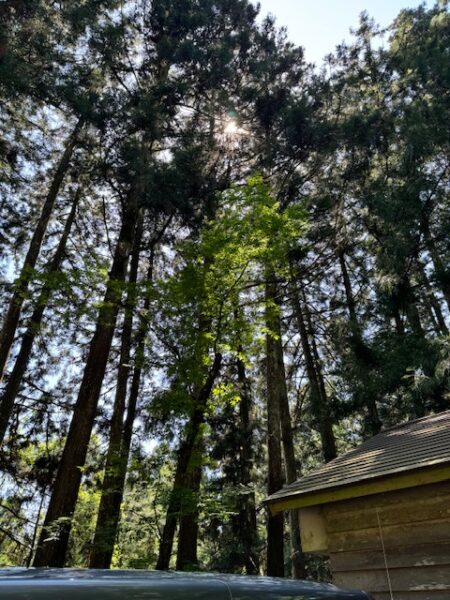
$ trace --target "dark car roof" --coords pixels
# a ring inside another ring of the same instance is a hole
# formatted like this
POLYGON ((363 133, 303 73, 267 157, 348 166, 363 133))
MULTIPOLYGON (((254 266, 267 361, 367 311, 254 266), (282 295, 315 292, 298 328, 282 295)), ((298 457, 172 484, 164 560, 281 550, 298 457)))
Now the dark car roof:
POLYGON ((40 600, 58 598, 62 600, 71 600, 77 598, 101 600, 156 600, 160 599, 209 600, 254 600, 263 596, 265 600, 276 600, 280 598, 291 598, 297 600, 367 600, 367 596, 361 592, 340 589, 332 585, 278 578, 209 573, 189 573, 134 570, 40 569, 13 569, 0 570, 0 599, 22 600, 40 600))

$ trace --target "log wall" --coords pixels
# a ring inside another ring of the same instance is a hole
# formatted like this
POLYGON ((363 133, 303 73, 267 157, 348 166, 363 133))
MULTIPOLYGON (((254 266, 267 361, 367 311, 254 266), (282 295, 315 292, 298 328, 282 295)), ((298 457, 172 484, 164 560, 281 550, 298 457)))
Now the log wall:
POLYGON ((376 600, 391 600, 390 586, 394 600, 450 600, 450 481, 393 492, 327 504, 321 508, 323 523, 320 546, 310 551, 320 551, 330 556, 334 582, 339 586, 363 589, 371 593, 376 600), (323 531, 326 531, 326 543, 323 542, 323 531), (387 562, 389 577, 386 570, 387 562))

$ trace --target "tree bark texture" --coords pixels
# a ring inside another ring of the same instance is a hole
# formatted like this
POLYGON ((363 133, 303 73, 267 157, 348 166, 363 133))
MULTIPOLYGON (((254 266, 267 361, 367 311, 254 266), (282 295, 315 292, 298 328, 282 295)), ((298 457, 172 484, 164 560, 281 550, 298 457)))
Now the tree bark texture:
POLYGON ((49 191, 45 200, 24 261, 19 277, 15 283, 13 292, 0 334, 0 384, 3 378, 7 361, 15 336, 20 317, 23 304, 28 292, 29 287, 34 275, 34 271, 53 208, 65 176, 69 167, 73 152, 77 144, 78 135, 83 125, 81 118, 77 123, 72 133, 68 138, 65 149, 53 176, 49 191))
POLYGON ((197 393, 193 403, 193 410, 186 428, 185 436, 178 449, 176 470, 172 489, 166 514, 166 518, 160 543, 158 559, 156 569, 161 570, 168 570, 172 552, 175 532, 180 515, 183 495, 189 484, 187 480, 189 471, 196 446, 204 421, 207 402, 220 371, 222 362, 222 355, 217 353, 204 383, 197 393))
POLYGON ((202 437, 200 432, 185 478, 184 483, 184 492, 181 498, 179 526, 176 565, 176 570, 191 570, 198 565, 197 549, 198 537, 198 522, 199 512, 198 505, 201 481, 202 477, 202 437))
MULTIPOLYGON (((355 358, 361 365, 363 370, 369 377, 372 366, 369 362, 371 357, 371 351, 364 342, 361 332, 361 328, 358 319, 356 309, 356 304, 353 293, 351 282, 346 263, 344 250, 338 250, 338 257, 344 284, 347 308, 348 309, 351 332, 351 341, 355 358)), ((366 411, 367 434, 372 436, 378 433, 381 429, 382 425, 378 410, 376 397, 371 397, 366 399, 366 411)))
POLYGON ((441 289, 449 310, 450 312, 450 279, 449 270, 446 268, 437 248, 435 242, 428 226, 427 226, 424 233, 425 243, 433 263, 436 280, 441 289))
MULTIPOLYGON (((0 445, 2 444, 9 424, 15 401, 30 359, 34 343, 42 322, 43 316, 51 295, 51 284, 48 280, 43 286, 35 307, 28 323, 27 328, 22 338, 20 348, 0 401, 0 445)), ((49 279, 59 273, 66 251, 67 242, 76 213, 82 188, 78 188, 73 200, 70 213, 68 217, 56 251, 50 263, 46 274, 49 279)))
POLYGON ((82 471, 86 459, 88 447, 115 328, 122 295, 123 284, 126 278, 129 256, 132 249, 135 230, 138 217, 138 210, 133 192, 131 192, 123 215, 122 224, 115 250, 104 300, 99 312, 95 332, 91 342, 83 376, 68 434, 54 485, 33 566, 42 566, 63 567, 65 558, 72 520, 80 487, 82 471))
POLYGON ((124 420, 129 379, 133 326, 133 316, 136 303, 136 294, 135 287, 137 282, 143 226, 141 216, 137 226, 130 266, 129 282, 122 333, 116 391, 110 427, 109 442, 106 459, 104 477, 101 489, 101 496, 89 566, 91 568, 110 568, 116 538, 118 522, 118 515, 123 495, 124 472, 127 466, 128 451, 125 464, 123 464, 122 448, 124 431, 124 420))
MULTIPOLYGON (((279 323, 279 316, 277 298, 277 286, 274 280, 274 273, 269 273, 267 277, 265 294, 266 298, 266 325, 268 332, 266 336, 266 383, 267 405, 267 433, 268 455, 268 483, 267 490, 269 495, 281 489, 284 483, 281 445, 281 409, 280 396, 284 384, 282 380, 282 372, 283 366, 280 362, 280 356, 277 350, 277 330, 279 323)), ((267 526, 267 575, 284 577, 284 519, 283 512, 273 515, 269 512, 267 526)))
POLYGON ((326 390, 318 360, 317 351, 313 346, 314 341, 311 333, 311 324, 309 320, 305 302, 301 301, 295 280, 291 282, 291 293, 294 312, 299 330, 306 370, 310 386, 310 394, 312 410, 316 428, 320 434, 324 459, 327 462, 335 458, 337 454, 335 440, 332 426, 332 422, 328 411, 326 390))
MULTIPOLYGON (((250 575, 255 575, 259 573, 259 556, 257 550, 258 537, 257 532, 256 506, 255 495, 250 489, 252 482, 251 475, 254 457, 253 444, 253 428, 251 418, 252 397, 249 378, 248 379, 244 362, 238 358, 237 363, 237 371, 240 394, 239 412, 240 426, 240 451, 239 455, 240 467, 240 483, 246 489, 239 500, 239 513, 237 517, 237 533, 240 539, 244 554, 243 561, 246 573, 250 575)), ((241 354, 243 350, 241 346, 238 350, 241 354)))

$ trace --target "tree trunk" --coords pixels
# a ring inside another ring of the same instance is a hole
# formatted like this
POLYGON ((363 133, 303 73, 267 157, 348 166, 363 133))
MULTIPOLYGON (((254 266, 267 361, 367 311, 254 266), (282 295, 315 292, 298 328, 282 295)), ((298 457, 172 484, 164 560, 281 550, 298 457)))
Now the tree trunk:
POLYGON ((350 322, 353 328, 359 329, 359 325, 356 312, 356 304, 354 298, 350 279, 345 259, 345 255, 343 250, 338 250, 338 257, 341 269, 346 297, 347 306, 349 313, 350 322))
MULTIPOLYGON (((352 343, 355 357, 370 378, 369 372, 371 368, 368 359, 370 355, 370 350, 365 343, 361 334, 361 330, 356 311, 356 303, 353 294, 352 286, 345 259, 345 254, 343 250, 339 248, 338 257, 342 274, 351 329, 352 343)), ((367 417, 366 422, 367 426, 365 429, 370 436, 377 434, 381 429, 382 425, 377 406, 376 397, 369 397, 366 401, 367 417)))
MULTIPOLYGON (((278 372, 277 376, 278 384, 278 392, 280 407, 280 419, 282 443, 285 467, 286 481, 289 485, 297 480, 297 469, 295 455, 292 426, 290 413, 283 353, 281 326, 279 315, 275 315, 273 322, 275 338, 274 341, 274 350, 276 354, 276 363, 278 372)), ((301 545, 300 531, 298 510, 289 510, 292 571, 293 578, 300 579, 306 577, 306 567, 301 545)))
POLYGON ((173 543, 177 522, 180 516, 181 503, 186 483, 186 478, 204 418, 207 402, 221 367, 222 355, 217 353, 204 384, 199 390, 193 403, 194 408, 186 428, 185 438, 182 442, 177 454, 177 464, 173 486, 166 514, 166 519, 160 543, 159 554, 156 569, 161 570, 168 569, 172 553, 173 543))
MULTIPOLYGON (((145 353, 146 337, 149 325, 150 295, 146 296, 141 314, 135 343, 136 347, 134 358, 134 366, 130 389, 125 421, 121 433, 120 457, 117 470, 114 471, 115 478, 110 480, 110 488, 115 492, 110 495, 108 504, 104 510, 104 516, 108 518, 107 537, 104 541, 104 549, 102 554, 96 553, 98 558, 91 557, 91 569, 95 564, 99 568, 110 568, 111 561, 120 521, 120 512, 123 496, 132 437, 145 353)), ((171 220, 170 216, 161 230, 151 242, 150 261, 146 279, 148 284, 152 284, 155 248, 171 220)))
POLYGON ((312 344, 314 340, 312 335, 310 317, 305 302, 301 302, 295 280, 291 280, 291 294, 295 316, 299 330, 306 370, 311 390, 311 404, 315 425, 320 434, 324 459, 327 463, 337 456, 335 440, 331 420, 328 412, 326 391, 322 375, 320 371, 320 365, 318 361, 317 350, 312 344), (310 329, 308 333, 307 325, 307 321, 310 329))
POLYGON ((0 334, 0 383, 2 381, 7 361, 15 336, 21 313, 22 306, 28 291, 29 285, 33 278, 34 271, 53 208, 64 178, 68 169, 77 140, 78 135, 83 123, 80 118, 66 144, 64 152, 55 171, 51 185, 43 206, 26 255, 20 274, 14 285, 14 289, 0 334))
POLYGON ((322 371, 321 362, 316 343, 312 322, 311 315, 309 311, 304 290, 302 290, 303 298, 303 308, 307 323, 311 344, 314 366, 317 376, 321 401, 319 409, 319 416, 321 424, 321 434, 323 441, 323 451, 325 463, 336 458, 337 454, 335 438, 333 430, 333 424, 329 412, 328 399, 326 391, 325 382, 322 371))
POLYGON ((397 306, 394 306, 393 311, 393 316, 394 318, 396 331, 399 336, 403 336, 405 333, 404 323, 399 310, 397 306))
POLYGON ((85 463, 90 438, 114 332, 122 295, 122 285, 126 278, 129 257, 133 244, 135 228, 138 216, 134 191, 130 193, 123 217, 104 300, 99 312, 96 328, 90 347, 79 392, 64 449, 54 485, 33 566, 46 566, 63 567, 71 526, 81 481, 82 469, 85 463))
MULTIPOLYGON (((298 476, 297 471, 293 438, 293 432, 286 385, 282 386, 283 395, 280 397, 281 405, 281 427, 283 450, 285 463, 286 481, 289 484, 295 482, 298 476)), ((304 554, 302 552, 298 509, 289 511, 292 571, 292 576, 297 579, 301 579, 306 577, 306 567, 304 554)), ((281 362, 284 372, 284 367, 282 355, 282 350, 281 337, 277 341, 277 353, 281 354, 281 362)))
POLYGON ((197 439, 189 467, 184 479, 184 492, 181 499, 180 514, 180 519, 177 550, 176 569, 181 571, 195 569, 198 564, 197 552, 198 532, 198 519, 199 513, 198 504, 201 480, 202 476, 202 442, 200 433, 197 439))
POLYGON ((93 544, 90 557, 89 568, 109 568, 114 548, 117 531, 118 520, 116 510, 118 505, 119 513, 123 494, 122 473, 127 465, 122 463, 122 448, 124 419, 129 376, 133 323, 133 316, 136 303, 136 295, 135 288, 137 280, 143 229, 141 217, 137 226, 131 261, 129 277, 129 283, 122 334, 116 391, 110 429, 109 444, 106 459, 104 477, 101 490, 101 496, 93 544))
POLYGON ((415 294, 410 282, 409 278, 405 276, 401 293, 405 306, 405 312, 411 329, 416 336, 424 337, 424 331, 422 325, 421 320, 417 306, 415 294))
MULTIPOLYGON (((251 411, 252 399, 250 386, 244 362, 238 358, 237 363, 237 371, 240 394, 239 412, 240 420, 240 483, 246 489, 239 500, 239 512, 237 520, 238 532, 244 552, 244 564, 246 573, 255 575, 259 573, 259 557, 257 551, 257 543, 258 537, 257 532, 256 505, 254 492, 249 490, 252 482, 251 473, 254 455, 253 448, 253 429, 251 421, 251 411)), ((242 346, 237 350, 242 353, 242 346)))
POLYGON ((450 278, 448 274, 448 269, 446 269, 437 249, 435 243, 428 226, 426 226, 424 233, 426 246, 433 262, 436 280, 440 286, 449 310, 450 312, 450 278))
MULTIPOLYGON (((51 284, 47 281, 43 286, 25 332, 22 338, 20 349, 15 361, 12 371, 8 378, 5 389, 0 400, 0 444, 2 444, 10 419, 14 407, 14 403, 18 393, 30 359, 34 342, 38 333, 42 322, 43 316, 51 295, 51 284)), ((73 199, 71 210, 66 222, 62 235, 55 253, 50 263, 46 274, 49 279, 60 271, 61 265, 65 255, 67 242, 73 222, 75 218, 77 208, 81 191, 79 187, 73 199)))
POLYGON ((446 336, 449 332, 440 304, 433 291, 432 287, 425 270, 424 265, 420 262, 418 263, 419 275, 426 290, 427 294, 427 299, 430 305, 431 312, 434 313, 435 318, 436 322, 435 324, 437 332, 442 334, 446 336))
MULTIPOLYGON (((282 389, 280 356, 277 350, 277 330, 279 326, 279 317, 277 297, 277 286, 274 280, 274 273, 268 273, 265 292, 266 298, 266 325, 268 332, 266 336, 266 382, 267 404, 267 433, 268 455, 268 491, 269 495, 281 489, 284 484, 281 445, 281 409, 280 396, 282 389)), ((269 512, 267 527, 267 575, 284 577, 284 517, 282 512, 274 515, 269 512)))

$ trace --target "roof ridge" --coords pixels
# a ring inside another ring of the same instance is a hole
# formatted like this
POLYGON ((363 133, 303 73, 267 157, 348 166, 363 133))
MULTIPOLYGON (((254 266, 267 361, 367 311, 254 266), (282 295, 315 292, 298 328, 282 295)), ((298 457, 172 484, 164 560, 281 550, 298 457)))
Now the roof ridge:
POLYGON ((362 443, 365 443, 374 437, 388 432, 393 430, 402 428, 408 425, 420 422, 426 420, 431 420, 436 417, 440 417, 446 414, 450 415, 450 409, 447 410, 431 414, 404 422, 390 427, 382 430, 377 434, 368 440, 362 443))
POLYGON ((347 485, 353 482, 383 477, 392 477, 397 473, 403 473, 416 469, 422 470, 440 464, 450 464, 450 429, 447 425, 450 421, 450 410, 445 410, 411 420, 384 430, 330 461, 315 468, 290 484, 284 486, 270 497, 281 497, 294 494, 302 495, 323 489, 329 489, 330 485, 338 487, 347 485), (398 431, 398 435, 392 434, 398 431), (365 464, 359 465, 359 461, 365 464))

